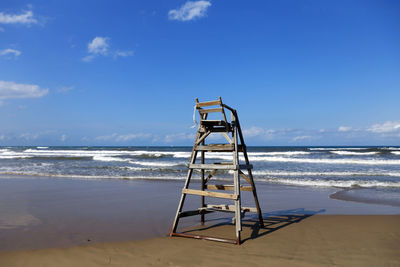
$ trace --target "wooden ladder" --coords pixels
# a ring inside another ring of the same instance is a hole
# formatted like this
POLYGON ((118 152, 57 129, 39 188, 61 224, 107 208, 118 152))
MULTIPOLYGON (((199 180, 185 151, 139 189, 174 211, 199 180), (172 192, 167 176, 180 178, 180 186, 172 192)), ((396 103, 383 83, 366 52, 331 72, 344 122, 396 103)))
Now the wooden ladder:
POLYGON ((249 162, 247 151, 236 110, 222 103, 221 96, 217 101, 200 102, 196 98, 196 108, 200 115, 200 123, 194 143, 188 167, 188 172, 176 214, 170 234, 170 236, 177 236, 186 237, 231 243, 239 245, 241 242, 242 218, 246 212, 253 212, 258 214, 259 226, 264 227, 261 211, 251 170, 253 166, 249 162), (227 212, 233 212, 236 229, 236 239, 229 239, 207 236, 178 233, 177 229, 180 218, 196 215, 200 215, 202 225, 205 221, 205 214, 216 211, 227 212), (221 163, 205 164, 205 156, 206 152, 232 152, 232 163, 221 163), (233 185, 209 184, 210 179, 215 175, 218 170, 229 170, 233 171, 233 185), (187 195, 196 195, 201 196, 201 207, 196 210, 182 211, 185 200, 187 195), (241 191, 252 191, 255 203, 255 208, 241 206, 241 191), (216 132, 221 133, 229 143, 223 144, 206 144, 205 140, 210 134, 216 132), (194 169, 199 169, 201 174, 201 190, 190 189, 189 186, 193 173, 194 169), (235 205, 211 205, 204 202, 206 197, 220 198, 225 199, 232 200, 235 205), (222 113, 222 120, 207 120, 209 113, 218 113, 222 113), (231 121, 229 122, 226 117, 225 109, 231 111, 231 121), (245 161, 243 165, 239 163, 239 153, 242 153, 245 161), (240 186, 240 178, 242 178, 250 185, 246 186, 240 186), (233 193, 226 193, 216 192, 220 190, 224 190, 233 191, 233 193), (200 163, 195 162, 200 151, 201 159, 200 163), (206 170, 210 171, 206 178, 206 170), (241 170, 248 170, 246 174, 241 170))

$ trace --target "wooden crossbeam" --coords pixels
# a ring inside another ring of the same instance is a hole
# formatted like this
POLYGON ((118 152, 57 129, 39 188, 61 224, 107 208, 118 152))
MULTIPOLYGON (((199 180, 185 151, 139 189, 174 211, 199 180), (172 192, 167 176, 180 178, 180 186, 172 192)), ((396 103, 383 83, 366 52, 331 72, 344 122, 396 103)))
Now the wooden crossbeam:
POLYGON ((243 177, 248 183, 252 185, 252 183, 250 179, 240 170, 239 173, 241 177, 242 175, 242 179, 243 177))
MULTIPOLYGON (((211 205, 209 204, 205 207, 208 209, 213 208, 211 209, 216 209, 232 211, 234 212, 235 210, 235 206, 233 205, 211 205)), ((257 213, 257 209, 254 207, 241 207, 241 211, 244 212, 246 212, 257 213)))
POLYGON ((209 109, 198 109, 199 113, 202 114, 214 113, 218 112, 222 112, 223 110, 223 108, 211 108, 209 109))
POLYGON ((230 144, 233 144, 233 142, 231 138, 225 133, 227 132, 221 132, 222 134, 230 144))
MULTIPOLYGON (((219 185, 215 184, 217 185, 207 185, 206 184, 205 189, 214 190, 234 190, 234 185, 219 185)), ((250 186, 240 186, 240 190, 245 191, 252 191, 252 187, 250 186)))
POLYGON ((200 102, 196 103, 196 107, 199 108, 209 106, 221 105, 221 101, 219 100, 215 100, 217 101, 210 101, 200 102))
POLYGON ((195 145, 199 145, 211 132, 212 131, 208 131, 202 135, 196 142, 195 145))
POLYGON ((185 194, 196 195, 203 196, 220 198, 236 200, 238 199, 238 195, 225 193, 214 192, 206 191, 191 189, 182 189, 182 193, 185 194))
POLYGON ((229 164, 223 165, 225 164, 189 164, 189 169, 207 169, 226 170, 234 170, 247 169, 251 169, 254 167, 250 164, 248 165, 246 164, 239 164, 237 165, 229 164))
POLYGON ((205 178, 204 184, 207 184, 208 182, 217 171, 216 169, 215 169, 211 171, 206 179, 205 178))
MULTIPOLYGON (((234 151, 234 144, 209 144, 207 145, 200 145, 196 146, 195 150, 197 151, 216 152, 230 152, 234 151)), ((242 145, 238 145, 238 152, 243 152, 243 147, 242 145)))
POLYGON ((211 144, 207 145, 201 146, 200 145, 195 148, 197 151, 218 152, 232 152, 234 149, 234 145, 232 144, 211 144))

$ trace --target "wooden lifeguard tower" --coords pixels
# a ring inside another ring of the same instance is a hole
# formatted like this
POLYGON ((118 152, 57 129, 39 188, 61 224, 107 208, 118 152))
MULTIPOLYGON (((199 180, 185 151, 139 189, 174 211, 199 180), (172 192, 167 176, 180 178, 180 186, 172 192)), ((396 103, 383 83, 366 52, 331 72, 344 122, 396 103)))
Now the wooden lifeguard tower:
POLYGON ((196 99, 196 108, 200 116, 200 121, 189 163, 187 176, 171 231, 169 236, 175 236, 186 237, 231 243, 239 245, 241 242, 242 218, 246 212, 253 212, 258 214, 259 226, 264 227, 262 215, 251 170, 253 166, 249 162, 247 151, 236 110, 222 103, 221 96, 217 101, 200 102, 196 99), (177 228, 180 219, 187 216, 200 215, 202 224, 204 224, 205 218, 205 214, 218 211, 223 212, 230 212, 234 213, 233 221, 236 227, 236 239, 229 239, 209 236, 195 235, 184 233, 178 233, 177 228), (233 171, 233 184, 228 185, 214 184, 209 183, 211 179, 219 170, 229 170, 233 171), (206 152, 232 152, 232 162, 216 162, 205 164, 206 152), (196 210, 182 211, 187 194, 201 196, 201 207, 196 210), (255 207, 241 207, 241 191, 251 191, 253 195, 255 203, 255 207), (206 144, 206 138, 212 133, 221 133, 227 141, 227 143, 221 144, 206 144), (201 189, 193 189, 189 188, 194 169, 200 170, 201 178, 201 189), (205 197, 219 198, 232 200, 235 205, 220 205, 206 204, 205 197), (219 120, 207 120, 209 113, 221 113, 223 119, 219 120), (231 111, 231 121, 227 120, 225 110, 231 111), (250 185, 240 186, 241 178, 250 185), (240 152, 244 158, 244 163, 240 163, 240 152), (200 151, 200 163, 195 162, 200 151), (229 193, 216 192, 220 190, 232 191, 229 193))

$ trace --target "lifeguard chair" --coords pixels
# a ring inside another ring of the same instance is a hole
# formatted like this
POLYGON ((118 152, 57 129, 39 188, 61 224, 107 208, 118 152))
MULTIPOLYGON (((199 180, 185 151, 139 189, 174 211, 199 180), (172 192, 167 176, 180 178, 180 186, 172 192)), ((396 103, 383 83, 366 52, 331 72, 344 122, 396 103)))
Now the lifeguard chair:
POLYGON ((250 163, 248 158, 247 151, 236 110, 222 103, 221 96, 217 101, 200 102, 196 99, 196 108, 200 116, 200 121, 193 147, 188 167, 188 172, 176 214, 170 234, 170 236, 175 236, 186 237, 231 243, 239 245, 241 242, 242 218, 246 212, 253 212, 258 214, 259 226, 264 227, 262 215, 251 170, 253 167, 250 163), (230 212, 234 213, 233 221, 236 227, 236 239, 230 239, 184 233, 178 233, 177 228, 180 219, 187 216, 200 215, 202 225, 205 221, 205 214, 212 212, 230 212), (226 185, 210 183, 211 179, 219 170, 229 170, 233 171, 233 184, 226 185), (206 154, 215 152, 232 152, 232 162, 221 162, 205 163, 206 154), (182 211, 187 194, 201 196, 201 206, 196 210, 182 211), (241 207, 241 191, 251 191, 253 195, 255 203, 255 207, 241 207), (221 133, 227 141, 227 143, 215 144, 206 144, 206 138, 212 133, 221 133), (193 173, 195 169, 200 170, 201 178, 201 190, 189 188, 193 173), (209 197, 225 199, 233 201, 233 205, 223 205, 207 204, 205 200, 209 197), (209 113, 221 113, 222 120, 207 120, 209 113), (240 186, 241 178, 248 183, 247 186, 240 186), (226 111, 230 112, 231 119, 229 122, 226 117, 226 111), (200 154, 200 163, 196 163, 197 155, 200 154), (243 156, 245 162, 241 163, 239 155, 243 156), (220 192, 221 190, 226 191, 231 191, 230 193, 220 192))

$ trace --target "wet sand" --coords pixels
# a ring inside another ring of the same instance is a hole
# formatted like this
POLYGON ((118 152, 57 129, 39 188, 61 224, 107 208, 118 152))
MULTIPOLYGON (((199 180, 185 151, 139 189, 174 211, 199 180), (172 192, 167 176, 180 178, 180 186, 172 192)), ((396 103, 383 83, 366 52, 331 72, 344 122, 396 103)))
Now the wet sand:
MULTIPOLYGON (((244 243, 239 246, 229 244, 175 237, 164 237, 132 242, 110 243, 79 246, 70 248, 7 252, 0 253, 0 266, 149 266, 300 266, 399 266, 400 262, 400 216, 392 215, 316 215, 295 217, 291 216, 270 217, 265 219, 266 229, 259 229, 254 226, 255 222, 247 221, 243 231, 244 243)), ((233 227, 225 225, 208 229, 203 233, 212 234, 227 235, 233 231, 233 227)))

